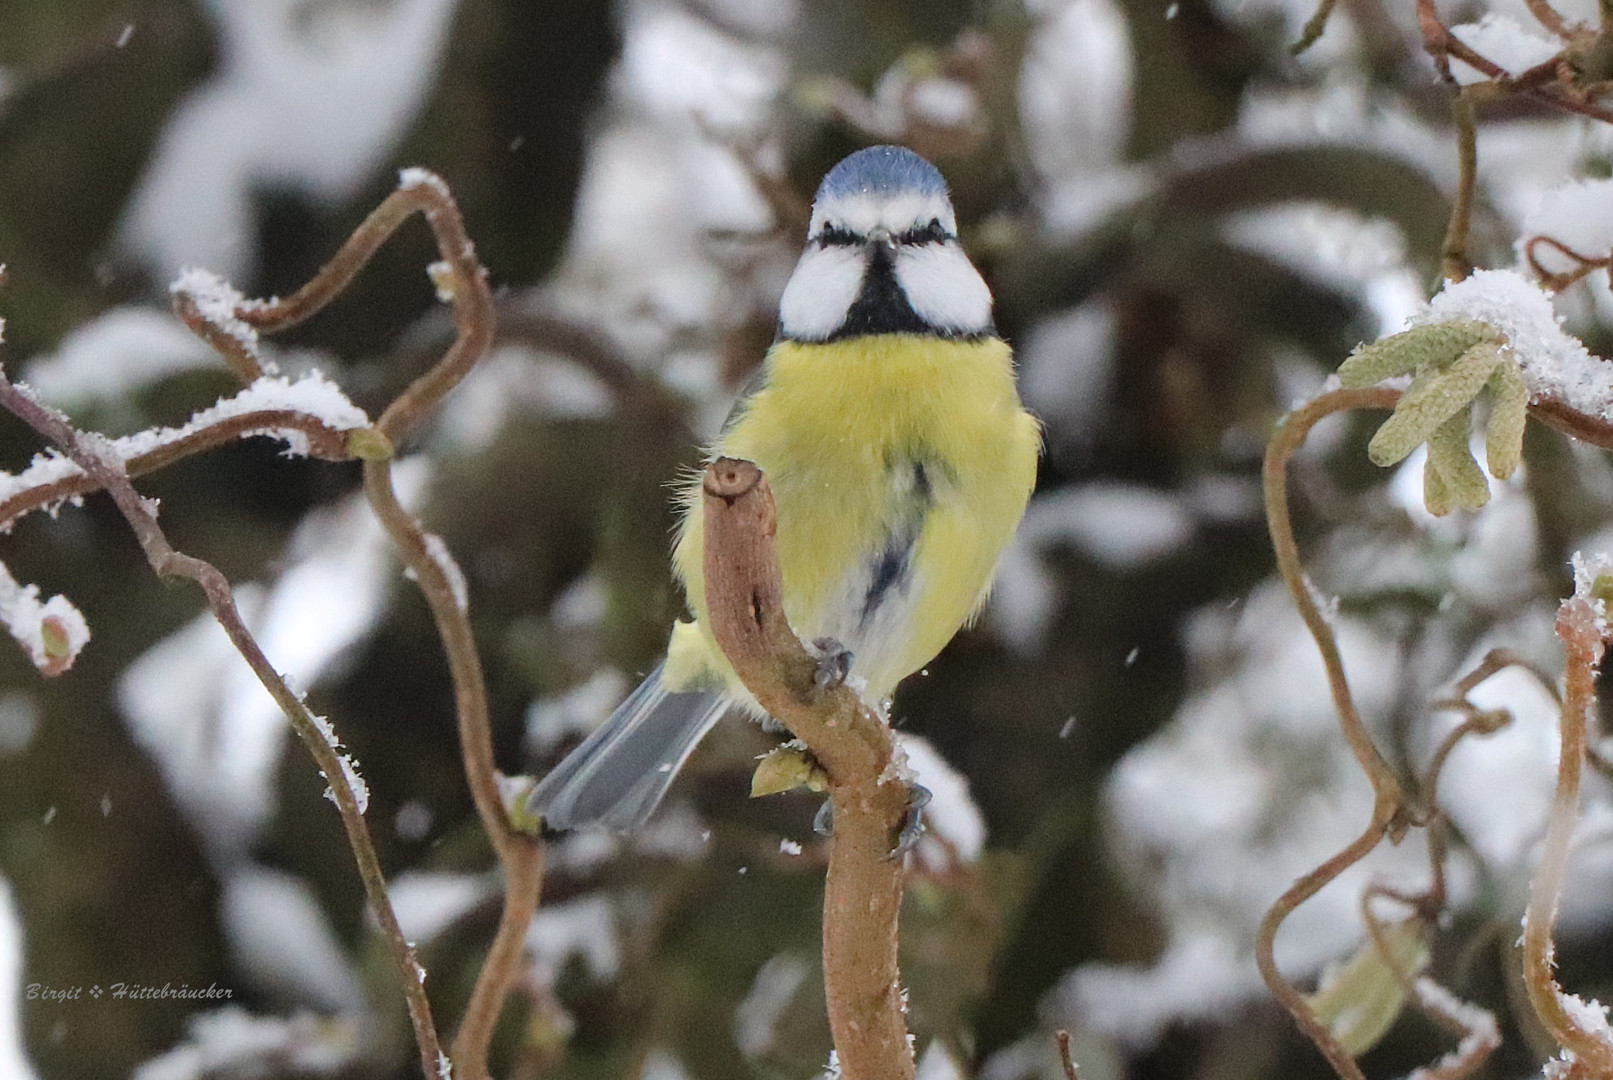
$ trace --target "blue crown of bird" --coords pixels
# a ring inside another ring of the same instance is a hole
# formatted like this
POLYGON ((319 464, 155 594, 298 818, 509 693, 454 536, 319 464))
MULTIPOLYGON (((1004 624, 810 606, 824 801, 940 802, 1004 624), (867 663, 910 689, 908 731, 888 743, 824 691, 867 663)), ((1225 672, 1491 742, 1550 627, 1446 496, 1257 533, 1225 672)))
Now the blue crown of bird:
MULTIPOLYGON (((780 300, 778 333, 753 392, 739 403, 707 454, 753 460, 768 477, 777 509, 776 541, 786 615, 800 639, 823 643, 869 703, 883 710, 899 682, 934 659, 960 628, 975 619, 987 597, 998 558, 1015 531, 1033 489, 1041 439, 1039 424, 1019 404, 1009 347, 994 332, 990 290, 962 249, 945 180, 933 164, 902 146, 873 146, 847 156, 824 177, 814 200, 806 245, 780 300)), ((612 714, 534 787, 527 806, 554 829, 593 827, 627 833, 647 822, 701 738, 728 711, 766 715, 735 675, 706 627, 700 483, 696 478, 680 491, 681 521, 671 563, 685 590, 690 617, 671 628, 666 657, 612 714)))

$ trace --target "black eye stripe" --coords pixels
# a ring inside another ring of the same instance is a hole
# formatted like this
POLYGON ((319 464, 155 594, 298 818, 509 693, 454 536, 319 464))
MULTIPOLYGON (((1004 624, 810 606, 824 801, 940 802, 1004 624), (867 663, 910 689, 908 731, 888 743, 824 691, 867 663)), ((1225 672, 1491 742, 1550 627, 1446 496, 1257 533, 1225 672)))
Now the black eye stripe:
POLYGON ((910 245, 920 245, 946 242, 956 238, 948 232, 938 218, 932 218, 929 223, 921 227, 915 227, 901 234, 896 238, 899 243, 910 245))
MULTIPOLYGON (((952 241, 957 238, 945 228, 938 218, 932 218, 927 224, 911 228, 893 237, 895 242, 904 245, 926 245, 952 241)), ((866 237, 843 226, 828 224, 817 233, 816 241, 820 247, 855 246, 866 243, 866 237)))
POLYGON ((817 238, 820 245, 827 247, 832 246, 854 246, 862 243, 864 238, 844 227, 833 225, 826 225, 819 233, 817 238))

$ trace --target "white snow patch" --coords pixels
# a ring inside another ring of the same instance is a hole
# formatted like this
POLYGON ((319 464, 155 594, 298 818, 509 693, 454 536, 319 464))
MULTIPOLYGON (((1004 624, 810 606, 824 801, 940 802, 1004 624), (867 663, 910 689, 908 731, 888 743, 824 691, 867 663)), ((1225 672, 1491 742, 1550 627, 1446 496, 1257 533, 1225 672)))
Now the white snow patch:
POLYGON ((353 198, 413 120, 433 82, 455 5, 451 0, 395 0, 391 3, 308 7, 299 0, 209 0, 208 6, 219 27, 222 53, 216 75, 176 106, 118 228, 122 244, 166 272, 190 263, 218 267, 230 278, 243 278, 253 262, 252 192, 267 186, 292 186, 327 204, 353 198))
POLYGON ((1533 400, 1549 395, 1588 415, 1613 419, 1613 365, 1591 355, 1579 340, 1566 333, 1547 293, 1515 270, 1478 270, 1462 282, 1448 282, 1415 322, 1421 324, 1469 318, 1489 324, 1505 334, 1511 355, 1517 359, 1533 400))
POLYGON ((388 882, 388 890, 399 925, 405 938, 418 945, 429 942, 456 920, 497 891, 496 882, 486 875, 438 871, 406 870, 388 882))
POLYGON ((588 971, 595 979, 606 980, 614 977, 620 967, 620 950, 613 913, 608 899, 602 896, 589 896, 562 904, 542 907, 535 915, 526 938, 527 948, 540 979, 551 984, 567 959, 574 955, 582 957, 588 971))
MULTIPOLYGON (((124 673, 118 684, 118 701, 136 741, 156 760, 172 793, 216 853, 245 850, 274 809, 275 774, 288 724, 283 714, 206 612, 141 655, 124 673)), ((390 543, 360 494, 345 502, 310 513, 289 542, 286 568, 271 590, 247 582, 234 589, 242 616, 276 669, 312 686, 347 649, 365 637, 382 611, 391 562, 390 543)), ((427 478, 426 464, 419 458, 401 461, 393 473, 404 506, 418 502, 427 478)))
POLYGON ((40 718, 39 704, 31 693, 20 689, 0 693, 0 757, 23 753, 31 743, 38 729, 40 718))
POLYGON ((1115 313, 1106 301, 1099 299, 1034 323, 1016 352, 1020 391, 1026 406, 1049 423, 1049 435, 1083 449, 1101 436, 1114 377, 1115 313))
MULTIPOLYGON (((1271 581, 1253 592, 1237 613, 1215 604, 1196 613, 1189 624, 1188 647, 1199 684, 1166 728, 1128 753, 1114 770, 1105 790, 1105 816, 1117 856, 1129 877, 1155 897, 1169 928, 1170 944, 1159 962, 1145 970, 1086 964, 1067 977, 1058 999, 1062 1014, 1132 1045, 1146 1045, 1172 1017, 1224 1015, 1231 1004, 1262 992, 1252 958, 1255 933, 1267 907, 1293 882, 1355 838, 1372 809, 1372 792, 1339 734, 1323 665, 1285 589, 1271 581)), ((1423 844, 1411 842, 1381 848, 1295 912, 1277 939, 1278 962, 1290 973, 1310 971, 1356 947, 1361 933, 1355 902, 1367 880, 1422 882, 1427 871, 1423 844)), ((1400 685, 1397 646, 1368 624, 1342 614, 1334 626, 1361 712, 1370 722, 1390 708, 1400 685)))
POLYGON ((121 400, 166 377, 183 371, 221 366, 218 354, 170 313, 151 308, 130 306, 113 308, 74 329, 62 339, 54 353, 32 357, 24 371, 26 379, 44 398, 71 408, 86 403, 121 400))
POLYGON ((468 611, 468 585, 462 569, 441 537, 433 533, 425 533, 424 538, 425 550, 433 562, 437 564, 447 582, 458 610, 463 613, 468 611))
MULTIPOLYGON (((359 813, 366 814, 369 800, 369 788, 359 773, 355 761, 344 750, 341 742, 328 718, 310 713, 309 718, 324 740, 327 746, 336 754, 348 787, 352 793, 359 813)), ((337 797, 332 787, 327 787, 324 796, 333 803, 337 803, 337 797)))
POLYGON ((1132 124, 1131 107, 1134 61, 1126 16, 1114 0, 1052 0, 1039 6, 1020 70, 1018 100, 1029 153, 1043 180, 1065 194, 1051 193, 1052 202, 1064 201, 1070 193, 1089 186, 1097 176, 1111 173, 1122 152, 1132 124))
POLYGON ((188 1036, 178 1046, 136 1068, 130 1080, 200 1080, 221 1075, 242 1076, 278 1075, 288 1070, 319 1076, 334 1075, 357 1059, 363 1043, 356 1025, 349 1020, 321 1018, 304 1012, 290 1018, 256 1016, 234 1005, 194 1016, 187 1023, 188 1036))
MULTIPOLYGON (((1562 43, 1540 32, 1527 29, 1512 18, 1491 12, 1484 15, 1478 23, 1469 23, 1450 27, 1452 35, 1483 57, 1498 65, 1509 74, 1516 75, 1554 58, 1564 47, 1562 43)), ((1451 70, 1457 82, 1463 85, 1483 81, 1490 77, 1453 56, 1451 70)))
MULTIPOLYGON (((1564 184, 1545 192, 1537 208, 1525 216, 1517 246, 1517 255, 1521 266, 1525 263, 1526 241, 1535 237, 1547 237, 1588 258, 1607 258, 1613 251, 1613 179, 1593 179, 1564 184)), ((1535 244, 1533 251, 1536 261, 1548 273, 1562 273, 1576 268, 1577 263, 1548 244, 1535 244)))
POLYGON ((241 864, 223 873, 219 915, 235 963, 258 988, 323 1011, 340 1013, 363 1009, 365 1000, 362 982, 336 936, 313 890, 301 878, 256 864, 241 864))
POLYGON ((568 736, 588 734, 600 725, 623 699, 628 688, 626 676, 618 670, 607 668, 595 672, 588 680, 560 694, 535 700, 527 709, 525 725, 525 742, 529 753, 539 756, 547 753, 568 736))
POLYGON ((933 798, 921 809, 926 829, 914 850, 915 857, 932 872, 941 873, 951 868, 954 859, 962 863, 974 863, 979 857, 987 840, 984 818, 969 791, 967 779, 944 759, 927 739, 902 732, 898 737, 914 782, 928 789, 933 798))
POLYGON ((945 1046, 939 1039, 933 1039, 917 1062, 915 1080, 965 1080, 966 1073, 945 1046))
POLYGON ((17 1080, 37 1080, 37 1076, 23 1046, 20 1017, 23 969, 24 927, 14 901, 10 884, 4 877, 0 877, 0 1075, 17 1080))
POLYGON ((749 991, 735 1009, 733 1028, 735 1045, 746 1059, 753 1061, 767 1054, 774 1046, 778 1023, 813 969, 812 964, 795 954, 781 953, 768 959, 757 972, 749 991))
POLYGON ((709 21, 674 4, 645 3, 628 6, 623 13, 623 46, 618 75, 619 95, 663 124, 692 126, 696 120, 717 130, 738 132, 755 129, 768 121, 773 100, 782 88, 787 66, 777 49, 744 42, 723 32, 709 21))
POLYGON ((1363 299, 1377 318, 1379 336, 1394 333, 1422 308, 1424 298, 1420 275, 1408 264, 1406 243, 1400 228, 1388 219, 1364 216, 1357 211, 1325 203, 1306 201, 1238 212, 1226 217, 1222 231, 1233 245, 1257 252, 1328 287, 1363 299))

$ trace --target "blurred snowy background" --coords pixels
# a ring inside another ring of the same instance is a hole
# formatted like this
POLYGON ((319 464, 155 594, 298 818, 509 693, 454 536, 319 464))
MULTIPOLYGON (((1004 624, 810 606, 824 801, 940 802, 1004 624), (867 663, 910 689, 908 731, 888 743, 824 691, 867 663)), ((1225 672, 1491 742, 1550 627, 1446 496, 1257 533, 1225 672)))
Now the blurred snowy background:
MULTIPOLYGON (((179 420, 233 387, 225 368, 166 312, 166 284, 191 264, 223 272, 250 295, 285 294, 304 281, 410 164, 438 170, 453 188, 500 296, 502 337, 401 470, 414 504, 465 566, 505 772, 540 771, 597 722, 656 657, 681 602, 669 582, 667 481, 696 457, 765 350, 817 178, 846 151, 899 140, 932 157, 952 181, 965 243, 987 275, 1048 443, 1039 489, 986 618, 899 693, 894 715, 937 802, 906 905, 903 966, 925 1079, 1059 1077, 1049 1032, 1071 1027, 1086 1080, 1299 1080, 1328 1074, 1265 994, 1250 958, 1255 925, 1273 897, 1365 825, 1371 794, 1336 733, 1319 662, 1272 570, 1259 501, 1259 459, 1269 426, 1362 340, 1399 329, 1430 292, 1457 166, 1447 96, 1420 50, 1410 1, 1347 0, 1314 50, 1291 59, 1307 0, 8 0, 0 6, 0 231, 7 365, 82 423, 116 434, 179 420)), ((45 683, 16 649, 0 648, 0 1079, 414 1075, 405 1016, 321 780, 189 588, 158 583, 107 503, 19 524, 0 548, 18 578, 73 597, 96 632, 74 672, 45 683), (229 989, 229 1001, 88 994, 116 984, 229 989)), ((527 976, 495 1044, 506 1077, 811 1077, 828 1051, 816 957, 822 857, 809 797, 745 798, 758 729, 731 722, 704 745, 653 828, 627 843, 580 835, 554 843, 527 976)), ((257 440, 142 480, 176 543, 227 571, 270 656, 335 724, 370 783, 370 817, 406 931, 421 946, 439 1019, 457 1017, 497 915, 498 886, 459 771, 446 672, 424 609, 356 495, 357 468, 284 458, 257 440)), ((1295 467, 1296 513, 1313 578, 1341 600, 1340 637, 1364 709, 1391 761, 1413 771, 1456 721, 1425 703, 1491 645, 1556 665, 1550 618, 1571 550, 1613 542, 1613 470, 1604 456, 1532 428, 1523 472, 1479 516, 1433 521, 1420 509, 1417 459, 1388 474, 1365 462, 1366 423, 1325 427, 1295 467)), ((1525 676, 1484 688, 1516 722, 1454 754, 1442 788, 1455 824, 1452 913, 1431 962, 1445 984, 1499 1012, 1507 1042, 1484 1076, 1527 1073, 1543 1048, 1519 1012, 1514 938, 1555 765, 1553 704, 1525 676)), ((330 311, 273 344, 283 370, 322 369, 374 414, 451 338, 423 267, 434 257, 423 227, 411 225, 330 311)), ((1512 103, 1484 115, 1475 258, 1506 267, 1520 225, 1556 184, 1613 170, 1613 131, 1512 103)), ((1588 998, 1613 996, 1613 815, 1594 786, 1559 955, 1565 983, 1588 998)), ((1413 844, 1382 852, 1298 913, 1278 943, 1285 969, 1307 978, 1362 940, 1356 897, 1369 880, 1419 887, 1427 859, 1413 844)), ((1443 1053, 1447 1037, 1409 1016, 1364 1060, 1369 1076, 1398 1075, 1443 1053)), ((1593 351, 1607 352, 1613 300, 1603 272, 1558 300, 1593 351)), ((1494 20, 1463 31, 1527 62, 1541 42, 1494 20)), ((1522 0, 1445 7, 1453 25, 1495 15, 1532 27, 1522 0)), ((0 422, 0 468, 17 471, 39 447, 19 424, 0 422)))

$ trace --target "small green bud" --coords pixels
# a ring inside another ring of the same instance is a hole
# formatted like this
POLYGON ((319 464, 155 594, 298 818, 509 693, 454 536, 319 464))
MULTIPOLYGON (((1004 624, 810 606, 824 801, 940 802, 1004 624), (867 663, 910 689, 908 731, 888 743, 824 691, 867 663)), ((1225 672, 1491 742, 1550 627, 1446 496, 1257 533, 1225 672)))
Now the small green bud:
POLYGON ((533 836, 541 835, 542 817, 527 810, 528 799, 537 782, 535 777, 527 775, 507 776, 500 773, 497 778, 501 797, 509 824, 515 832, 533 836))
POLYGON ((1367 388, 1387 379, 1425 368, 1445 368, 1472 347, 1482 342, 1498 340, 1495 331, 1486 324, 1467 320, 1423 324, 1373 343, 1360 346, 1337 370, 1341 384, 1348 389, 1367 388))
POLYGON ((1499 349, 1494 341, 1483 341, 1465 351, 1443 372, 1421 368, 1413 385, 1402 397, 1393 414, 1379 429, 1369 444, 1369 458, 1379 466, 1393 465, 1404 459, 1420 444, 1429 440, 1436 429, 1467 407, 1482 389, 1501 360, 1499 349))
POLYGON ((1603 574, 1595 578, 1591 585, 1590 594, 1592 599, 1600 601, 1608 611, 1613 611, 1613 576, 1603 574))
POLYGON ((1529 395, 1517 363, 1505 358, 1496 368, 1488 383, 1492 409, 1486 426, 1486 454, 1489 473, 1497 479, 1504 480, 1511 476, 1521 461, 1529 395))
POLYGON ((794 743, 787 743, 773 750, 760 761, 753 775, 750 794, 752 798, 781 793, 802 787, 819 792, 828 790, 827 776, 812 755, 803 747, 794 743))
POLYGON ((395 453, 393 445, 386 435, 374 427, 362 427, 349 431, 346 438, 345 448, 348 454, 354 458, 362 460, 384 461, 392 459, 395 453))

